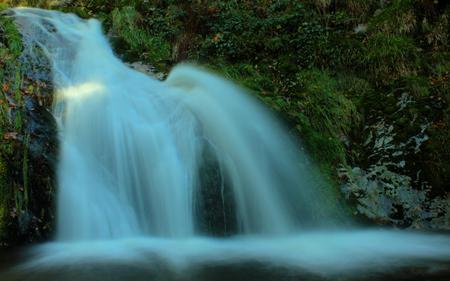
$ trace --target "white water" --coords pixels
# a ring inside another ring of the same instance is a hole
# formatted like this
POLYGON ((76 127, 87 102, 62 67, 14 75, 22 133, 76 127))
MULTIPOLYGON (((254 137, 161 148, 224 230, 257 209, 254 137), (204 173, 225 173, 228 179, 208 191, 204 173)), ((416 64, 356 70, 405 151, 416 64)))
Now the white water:
POLYGON ((313 220, 311 213, 318 217, 324 212, 323 197, 310 181, 309 172, 306 160, 271 114, 253 98, 231 83, 205 71, 189 66, 176 66, 164 83, 130 69, 115 57, 97 20, 82 20, 72 15, 33 9, 17 9, 16 15, 29 45, 38 44, 48 55, 53 66, 56 97, 54 114, 59 122, 61 145, 58 185, 58 239, 68 240, 120 238, 139 235, 171 237, 188 237, 196 234, 196 207, 199 188, 199 173, 205 144, 212 147, 224 172, 230 180, 240 233, 287 233, 313 220), (298 210, 307 210, 307 215, 298 210))
POLYGON ((82 20, 73 15, 35 9, 14 9, 16 19, 28 46, 39 45, 51 60, 56 91, 54 114, 59 124, 61 149, 58 171, 58 205, 57 242, 40 247, 38 257, 28 265, 48 266, 97 259, 116 259, 133 261, 150 252, 173 261, 182 260, 185 266, 200 261, 234 261, 254 259, 304 268, 315 272, 345 270, 369 266, 377 258, 377 268, 389 265, 393 258, 403 264, 420 259, 450 260, 450 238, 443 236, 378 231, 330 232, 305 232, 305 230, 331 226, 339 212, 323 189, 324 184, 315 174, 313 167, 271 113, 255 99, 234 84, 205 71, 188 65, 176 66, 164 83, 128 68, 114 56, 97 20, 82 20), (226 181, 218 182, 221 188, 230 188, 231 197, 225 197, 223 190, 218 189, 222 196, 221 201, 231 200, 235 220, 241 238, 225 239, 208 239, 200 236, 198 209, 202 207, 200 182, 203 159, 207 147, 212 148, 226 181), (346 260, 340 256, 343 252, 350 254, 346 260))

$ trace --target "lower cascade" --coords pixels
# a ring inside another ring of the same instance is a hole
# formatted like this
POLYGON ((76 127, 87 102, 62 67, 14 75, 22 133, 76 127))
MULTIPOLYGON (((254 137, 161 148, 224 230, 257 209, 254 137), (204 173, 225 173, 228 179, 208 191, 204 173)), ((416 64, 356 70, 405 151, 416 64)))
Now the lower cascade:
MULTIPOLYGON (((33 258, 15 269, 26 276, 45 270, 42 280, 60 280, 62 268, 90 263, 132 264, 147 274, 152 264, 166 263, 175 269, 190 268, 209 263, 261 262, 323 274, 350 272, 360 269, 377 271, 396 266, 423 264, 434 260, 447 265, 450 261, 450 238, 445 235, 416 233, 405 231, 348 229, 350 224, 311 162, 279 121, 259 101, 231 82, 198 67, 187 65, 177 65, 163 82, 129 68, 115 56, 97 19, 83 20, 72 14, 29 8, 15 8, 13 13, 24 39, 25 51, 32 57, 37 55, 36 50, 48 57, 51 63, 55 92, 53 113, 59 125, 60 151, 58 169, 57 217, 56 241, 32 248, 33 258)), ((69 276, 79 276, 71 271, 69 276)))

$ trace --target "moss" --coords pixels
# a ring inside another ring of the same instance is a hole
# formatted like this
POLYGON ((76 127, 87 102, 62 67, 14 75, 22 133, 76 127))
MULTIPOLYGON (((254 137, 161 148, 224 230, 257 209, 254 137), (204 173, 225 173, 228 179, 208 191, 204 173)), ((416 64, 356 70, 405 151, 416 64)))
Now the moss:
MULTIPOLYGON (((4 45, 0 47, 0 61, 2 65, 2 70, 0 73, 0 81, 2 81, 0 89, 0 138, 4 138, 5 133, 9 132, 10 122, 8 116, 9 106, 5 95, 9 92, 10 84, 7 79, 10 74, 11 69, 20 53, 22 46, 20 36, 11 19, 3 17, 0 17, 0 27, 2 30, 3 41, 4 45)), ((9 219, 9 203, 11 187, 8 178, 8 167, 7 160, 13 152, 13 146, 9 140, 2 140, 0 147, 0 242, 0 246, 6 235, 8 219, 9 219)), ((7 9, 8 5, 4 3, 0 3, 0 11, 7 9)))
POLYGON ((298 82, 300 86, 295 98, 285 102, 283 108, 288 115, 294 120, 295 126, 305 143, 313 158, 319 161, 320 165, 325 169, 332 172, 334 168, 337 164, 346 162, 345 149, 345 141, 351 130, 359 122, 360 117, 353 102, 345 96, 344 92, 340 91, 337 80, 327 72, 313 69, 313 70, 299 72, 297 75, 298 82))
MULTIPOLYGON (((17 104, 14 105, 22 104, 22 97, 18 94, 21 79, 17 79, 20 75, 20 64, 17 59, 20 55, 23 47, 22 45, 21 36, 11 18, 4 17, 0 17, 0 26, 2 30, 4 48, 0 48, 0 60, 3 65, 3 69, 0 75, 0 79, 2 86, 0 90, 1 94, 0 99, 0 130, 3 134, 12 131, 10 118, 8 113, 11 106, 7 96, 13 93, 17 104)), ((12 154, 12 146, 7 140, 0 148, 0 154, 8 155, 12 154)), ((21 116, 15 111, 11 110, 11 112, 15 112, 14 119, 14 124, 18 127, 22 127, 21 116)), ((5 3, 0 7, 0 11, 9 8, 5 3)))
MULTIPOLYGON (((52 189, 52 170, 47 157, 54 152, 55 147, 51 142, 51 137, 57 133, 51 129, 54 125, 52 118, 44 119, 48 113, 39 103, 43 96, 49 97, 51 89, 45 81, 37 81, 31 77, 26 77, 25 70, 21 63, 22 59, 21 54, 23 47, 20 34, 11 18, 0 16, 0 62, 2 67, 0 71, 0 137, 2 141, 0 145, 0 237, 2 246, 37 240, 48 234, 51 217, 51 196, 46 195, 47 190, 52 189), (42 209, 45 215, 41 217, 42 209)), ((2 5, 2 9, 8 8, 6 5, 2 5)))
POLYGON ((366 80, 354 78, 344 82, 343 79, 332 77, 329 72, 316 69, 300 72, 291 80, 280 81, 280 86, 275 83, 279 78, 272 72, 274 65, 256 65, 245 63, 232 65, 224 62, 210 66, 212 69, 252 90, 264 102, 277 111, 290 125, 297 135, 301 137, 314 159, 318 161, 324 172, 332 177, 335 173, 334 169, 337 164, 346 162, 346 138, 350 135, 353 128, 358 127, 361 117, 356 107, 364 95, 374 92, 366 80), (298 91, 294 95, 286 96, 286 89, 298 91), (347 88, 344 84, 351 86, 347 88))
POLYGON ((330 76, 327 72, 318 70, 311 70, 298 73, 298 81, 302 84, 304 92, 300 94, 303 98, 302 102, 305 109, 306 114, 311 121, 312 126, 318 130, 328 132, 332 135, 336 136, 341 133, 345 134, 349 132, 356 116, 356 109, 353 103, 345 97, 343 93, 339 91, 336 79, 330 76))
POLYGON ((349 74, 339 74, 337 82, 338 90, 343 92, 345 96, 353 102, 358 110, 362 111, 363 100, 369 96, 375 95, 375 91, 373 87, 370 82, 365 79, 349 74))
MULTIPOLYGON (((7 50, 3 49, 3 53, 9 60, 5 61, 8 63, 14 63, 14 59, 18 57, 21 53, 23 47, 22 45, 21 36, 14 24, 13 19, 5 17, 0 17, 0 25, 3 29, 3 34, 5 37, 5 41, 7 44, 7 50)), ((0 12, 8 8, 8 6, 4 4, 0 8, 0 12)))

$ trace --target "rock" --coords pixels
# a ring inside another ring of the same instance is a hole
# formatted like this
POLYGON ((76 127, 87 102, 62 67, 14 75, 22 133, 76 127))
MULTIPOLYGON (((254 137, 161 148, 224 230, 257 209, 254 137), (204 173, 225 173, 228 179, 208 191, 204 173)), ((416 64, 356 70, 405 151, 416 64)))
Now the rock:
POLYGON ((53 213, 53 200, 55 188, 55 166, 57 151, 57 132, 56 123, 51 113, 53 89, 51 82, 51 75, 48 61, 43 53, 36 56, 32 56, 22 48, 22 52, 10 49, 13 44, 9 41, 12 36, 8 36, 7 32, 13 32, 12 22, 0 16, 0 47, 5 55, 2 59, 2 66, 4 70, 0 75, 1 88, 0 105, 4 109, 0 111, 0 129, 2 140, 0 147, 0 166, 4 166, 0 174, 0 247, 9 246, 43 240, 51 235, 54 218, 53 213))
POLYGON ((157 72, 156 68, 154 66, 147 64, 145 64, 139 61, 131 63, 126 63, 126 65, 135 70, 145 74, 153 77, 159 80, 164 80, 167 75, 161 72, 157 72))

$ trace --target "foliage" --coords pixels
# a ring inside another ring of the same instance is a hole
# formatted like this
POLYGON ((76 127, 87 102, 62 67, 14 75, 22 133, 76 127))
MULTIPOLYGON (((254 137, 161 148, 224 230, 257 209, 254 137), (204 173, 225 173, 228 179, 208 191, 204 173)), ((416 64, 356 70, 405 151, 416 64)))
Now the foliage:
POLYGON ((162 38, 155 36, 151 36, 147 30, 139 27, 142 17, 132 6, 126 6, 120 9, 116 8, 112 13, 112 30, 114 34, 120 37, 126 45, 123 47, 125 55, 134 57, 138 60, 149 60, 156 64, 164 61, 168 61, 170 57, 170 48, 169 43, 162 38))
MULTIPOLYGON (((370 150, 372 154, 368 156, 372 164, 366 169, 355 167, 341 166, 338 170, 340 176, 346 180, 341 189, 347 198, 355 201, 358 213, 384 224, 388 223, 404 227, 450 229, 450 202, 447 196, 431 196, 431 186, 423 180, 420 171, 413 178, 405 174, 408 168, 406 157, 411 154, 418 154, 422 149, 429 138, 426 133, 427 125, 423 126, 420 131, 403 142, 396 141, 397 135, 394 131, 394 126, 386 124, 382 119, 374 129, 374 133, 370 132, 369 136, 365 142, 365 146, 371 146, 370 150)), ((400 104, 401 108, 405 105, 400 104)))
MULTIPOLYGON (((402 83, 401 93, 395 104, 396 110, 383 118, 378 115, 378 122, 365 127, 367 137, 362 144, 366 161, 359 164, 367 168, 343 166, 338 169, 340 177, 345 180, 342 189, 347 198, 355 201, 358 212, 381 223, 389 223, 405 227, 422 228, 434 228, 449 229, 450 207, 450 201, 448 195, 443 192, 441 196, 436 196, 437 188, 432 189, 430 174, 427 170, 429 163, 423 160, 428 157, 427 149, 429 145, 431 124, 428 120, 434 115, 424 111, 420 112, 421 105, 416 102, 421 99, 428 98, 429 92, 426 81, 416 77, 411 77, 402 83)), ((447 167, 442 162, 440 167, 447 167)), ((441 154, 440 158, 447 157, 441 154)))
MULTIPOLYGON (((52 222, 50 189, 53 176, 49 157, 55 150, 55 145, 51 136, 55 136, 54 124, 53 119, 43 106, 50 106, 51 102, 45 97, 51 90, 48 85, 27 75, 22 51, 23 47, 21 37, 11 18, 5 17, 0 17, 0 63, 2 67, 0 74, 0 136, 2 140, 0 148, 0 246, 41 239, 49 234, 49 226, 52 222)), ((0 9, 6 9, 7 5, 2 5, 0 9)))
POLYGON ((344 93, 339 90, 336 79, 334 79, 326 72, 314 70, 305 71, 298 73, 297 78, 300 85, 300 90, 295 100, 290 103, 287 111, 291 117, 296 118, 296 127, 305 138, 306 143, 318 160, 324 163, 330 163, 335 166, 338 163, 345 163, 345 140, 352 128, 359 120, 359 115, 353 102, 345 97, 344 93))
POLYGON ((387 35, 383 33, 376 33, 369 37, 364 47, 363 57, 361 59, 361 63, 362 67, 366 68, 371 78, 374 83, 387 85, 402 77, 410 75, 416 74, 420 66, 419 55, 419 51, 410 38, 402 36, 391 35, 387 35))
POLYGON ((430 187, 425 185, 420 189, 412 189, 412 179, 408 176, 402 175, 393 171, 390 166, 397 167, 394 163, 382 163, 384 164, 374 165, 367 170, 363 170, 359 168, 340 168, 340 176, 347 178, 347 183, 343 186, 342 190, 348 199, 356 200, 357 211, 361 214, 380 223, 387 224, 392 224, 403 227, 424 228, 450 229, 450 203, 448 199, 440 197, 429 199, 430 187))
POLYGON ((385 34, 406 34, 414 31, 417 26, 417 20, 414 9, 415 0, 393 0, 392 3, 382 10, 370 20, 369 24, 369 28, 385 34))

